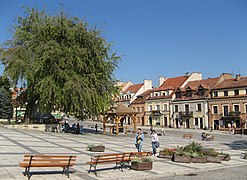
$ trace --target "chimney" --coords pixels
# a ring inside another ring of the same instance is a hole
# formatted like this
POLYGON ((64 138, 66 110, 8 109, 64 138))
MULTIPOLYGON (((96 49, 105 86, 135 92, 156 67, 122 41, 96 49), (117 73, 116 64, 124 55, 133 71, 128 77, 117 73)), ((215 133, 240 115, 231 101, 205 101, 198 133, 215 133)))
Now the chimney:
POLYGON ((152 89, 152 80, 144 80, 144 91, 146 91, 150 89, 152 89))
POLYGON ((159 86, 160 86, 168 79, 166 77, 160 76, 159 79, 159 86))
POLYGON ((190 73, 188 72, 186 72, 185 75, 186 76, 188 77, 190 73))
POLYGON ((215 84, 217 85, 224 81, 224 80, 231 79, 232 78, 232 74, 230 73, 222 73, 220 76, 220 77, 219 81, 215 84))
POLYGON ((236 81, 239 81, 241 79, 241 75, 239 74, 237 74, 236 77, 236 81))

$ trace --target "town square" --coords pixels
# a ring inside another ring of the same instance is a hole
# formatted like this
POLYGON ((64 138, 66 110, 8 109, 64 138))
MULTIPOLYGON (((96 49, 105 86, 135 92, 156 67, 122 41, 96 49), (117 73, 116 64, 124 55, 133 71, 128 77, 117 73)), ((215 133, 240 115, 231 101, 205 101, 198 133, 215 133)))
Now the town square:
POLYGON ((247 2, 243 0, 157 0, 153 1, 145 0, 68 0, 9 0, 0 2, 0 179, 8 180, 15 179, 79 179, 92 180, 97 179, 170 180, 197 179, 208 180, 215 179, 238 180, 247 179, 247 50, 247 22, 247 2))
MULTIPOLYGON (((246 179, 246 170, 247 161, 241 158, 247 147, 247 138, 245 135, 242 139, 240 135, 232 135, 227 133, 215 132, 211 132, 215 137, 215 141, 202 141, 200 135, 202 131, 194 130, 174 130, 166 129, 166 136, 160 136, 160 148, 175 148, 178 146, 183 146, 193 141, 201 143, 206 147, 213 147, 219 152, 223 151, 230 154, 232 160, 219 163, 200 163, 202 164, 194 163, 175 163, 170 160, 154 157, 153 168, 151 171, 136 171, 125 168, 122 173, 119 169, 113 170, 114 164, 99 165, 98 175, 96 176, 92 173, 88 173, 89 166, 85 163, 89 161, 91 157, 100 153, 91 152, 86 150, 88 144, 102 144, 106 146, 105 153, 116 153, 128 151, 135 151, 133 136, 121 135, 117 137, 108 135, 95 134, 94 129, 90 128, 91 122, 86 123, 88 128, 82 135, 47 132, 46 133, 32 130, 26 131, 22 129, 10 129, 2 127, 0 136, 1 144, 1 160, 0 173, 1 179, 27 179, 22 174, 24 169, 19 167, 18 163, 22 161, 24 154, 60 154, 77 155, 76 165, 71 168, 70 179, 181 179, 192 178, 197 179, 201 177, 205 179, 214 171, 215 177, 209 176, 214 179, 222 179, 221 170, 227 170, 224 173, 224 179, 246 179), (193 133, 193 139, 184 139, 182 135, 189 132, 193 133), (242 171, 230 175, 231 170, 235 168, 242 171), (191 174, 195 176, 189 176, 191 174)), ((32 168, 33 174, 31 179, 69 179, 61 174, 59 168, 32 168)), ((146 135, 144 140, 143 151, 151 151, 150 136, 146 135)), ((148 132, 149 129, 142 130, 148 132)))

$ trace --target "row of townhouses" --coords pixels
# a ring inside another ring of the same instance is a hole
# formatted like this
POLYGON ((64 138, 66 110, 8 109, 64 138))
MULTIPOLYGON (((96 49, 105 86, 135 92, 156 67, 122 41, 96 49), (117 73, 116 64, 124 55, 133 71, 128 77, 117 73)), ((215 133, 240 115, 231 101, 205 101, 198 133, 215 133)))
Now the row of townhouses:
POLYGON ((215 78, 202 79, 202 73, 188 73, 183 76, 168 78, 160 77, 158 87, 152 87, 152 80, 146 80, 141 84, 134 84, 131 82, 119 82, 117 84, 120 88, 120 95, 116 101, 130 107, 137 112, 136 116, 138 125, 151 126, 161 126, 179 128, 197 128, 201 129, 206 128, 220 129, 227 128, 229 123, 238 127, 246 126, 247 122, 247 77, 242 77, 239 75, 233 78, 232 74, 224 73, 215 78))

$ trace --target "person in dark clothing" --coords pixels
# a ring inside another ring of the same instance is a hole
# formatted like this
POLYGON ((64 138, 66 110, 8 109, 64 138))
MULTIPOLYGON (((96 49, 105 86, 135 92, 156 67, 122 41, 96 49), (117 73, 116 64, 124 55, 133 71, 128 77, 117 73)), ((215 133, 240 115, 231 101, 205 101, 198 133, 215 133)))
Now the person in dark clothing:
POLYGON ((97 130, 98 126, 96 122, 95 127, 96 134, 98 131, 97 130))
POLYGON ((80 134, 80 125, 78 121, 76 128, 76 133, 77 135, 80 134))

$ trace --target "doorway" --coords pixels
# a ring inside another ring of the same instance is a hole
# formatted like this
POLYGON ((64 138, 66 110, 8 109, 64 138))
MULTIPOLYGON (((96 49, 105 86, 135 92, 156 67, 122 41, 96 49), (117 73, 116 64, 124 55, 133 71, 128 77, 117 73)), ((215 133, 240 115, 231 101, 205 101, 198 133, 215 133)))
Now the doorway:
POLYGON ((220 129, 219 128, 219 120, 214 120, 214 127, 212 127, 216 130, 220 129))
POLYGON ((164 116, 164 126, 167 127, 168 125, 167 118, 168 117, 164 116))
POLYGON ((146 125, 145 124, 144 117, 142 117, 142 126, 146 125))

